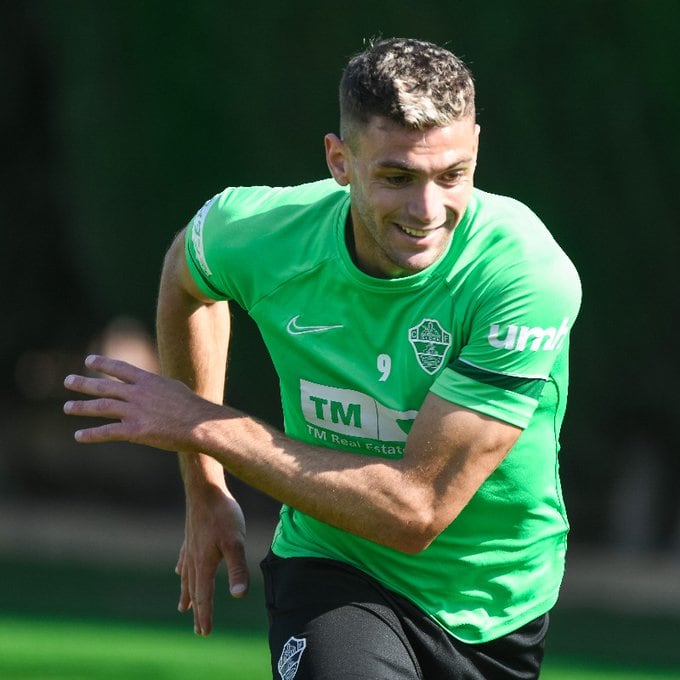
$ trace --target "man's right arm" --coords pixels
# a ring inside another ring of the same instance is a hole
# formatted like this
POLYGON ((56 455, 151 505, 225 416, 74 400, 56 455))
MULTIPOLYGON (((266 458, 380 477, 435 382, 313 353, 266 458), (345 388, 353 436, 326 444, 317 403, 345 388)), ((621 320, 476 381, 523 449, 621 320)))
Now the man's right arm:
MULTIPOLYGON (((242 596, 248 588, 248 574, 245 557, 245 527, 242 511, 226 487, 223 467, 209 456, 179 452, 180 466, 186 494, 186 517, 185 540, 180 552, 177 571, 181 578, 180 612, 193 607, 195 629, 198 634, 208 634, 212 626, 212 608, 215 574, 221 561, 226 561, 231 594, 235 596, 242 596)), ((165 258, 161 279, 157 311, 157 335, 162 373, 180 380, 201 396, 217 403, 222 403, 223 397, 230 327, 228 303, 207 299, 199 290, 188 271, 184 251, 184 231, 174 241, 165 258)))

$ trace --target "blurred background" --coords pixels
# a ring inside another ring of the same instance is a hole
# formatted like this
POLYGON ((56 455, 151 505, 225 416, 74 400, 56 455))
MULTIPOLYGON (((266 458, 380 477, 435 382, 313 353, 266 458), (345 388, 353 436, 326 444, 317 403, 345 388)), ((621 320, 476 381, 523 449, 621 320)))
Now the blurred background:
MULTIPOLYGON (((0 587, 0 609, 18 616, 49 603, 65 606, 46 576, 64 564, 160 564, 170 572, 182 537, 182 494, 174 458, 124 444, 79 449, 71 438, 76 423, 61 414, 63 376, 79 369, 87 351, 104 351, 153 369, 156 364, 152 327, 159 274, 165 248, 206 199, 230 184, 292 184, 327 176, 321 138, 337 128, 337 82, 344 63, 371 36, 407 35, 446 44, 470 65, 476 78, 482 136, 476 182, 483 189, 522 199, 540 215, 581 271, 584 306, 573 335, 571 396, 562 438, 562 477, 572 525, 570 566, 562 603, 565 612, 580 607, 664 618, 663 629, 680 634, 680 454, 674 427, 677 420, 680 223, 677 206, 680 86, 680 4, 675 0, 574 0, 562 4, 535 0, 319 2, 263 0, 259 3, 62 0, 7 1, 0 3, 2 178, 0 185, 0 274, 5 293, 0 342, 0 567, 7 576, 0 587), (26 591, 38 594, 34 603, 18 586, 24 574, 26 591)), ((258 334, 248 317, 236 309, 228 397, 232 404, 280 425, 277 383, 258 334)), ((252 560, 261 558, 276 515, 276 504, 234 480, 256 543, 252 560)), ((580 645, 578 634, 565 632, 561 643, 567 653, 580 645)))

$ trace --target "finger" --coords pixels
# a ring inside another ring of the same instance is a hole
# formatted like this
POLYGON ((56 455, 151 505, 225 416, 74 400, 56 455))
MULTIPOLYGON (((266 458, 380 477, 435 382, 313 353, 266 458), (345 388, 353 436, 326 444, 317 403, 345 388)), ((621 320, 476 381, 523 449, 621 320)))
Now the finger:
POLYGON ((215 584, 215 578, 216 568, 206 572, 196 572, 194 586, 191 598, 194 614, 195 632, 199 635, 205 636, 210 634, 212 627, 213 603, 215 584))
POLYGON ((175 573, 180 576, 183 570, 185 558, 185 544, 182 544, 179 553, 178 558, 175 569, 175 573))
POLYGON ((184 613, 192 609, 192 604, 189 585, 189 579, 188 574, 181 574, 180 597, 178 604, 178 612, 184 613))
POLYGON ((111 376, 128 383, 133 383, 138 381, 150 373, 133 365, 121 360, 113 359, 109 357, 98 355, 88 355, 85 360, 85 366, 91 370, 111 376))
POLYGON ((178 562, 176 570, 180 578, 180 596, 178 604, 178 611, 185 612, 192 608, 190 583, 192 578, 187 561, 185 559, 184 546, 180 553, 180 558, 178 562))
POLYGON ((123 383, 119 381, 106 378, 95 378, 72 374, 64 378, 64 385, 68 390, 92 396, 106 396, 120 399, 124 397, 127 386, 123 383))
POLYGON ((249 572, 246 557, 244 544, 238 541, 231 546, 228 553, 225 551, 225 560, 227 567, 230 594, 236 598, 240 598, 246 595, 249 587, 249 572))
POLYGON ((68 415, 104 418, 115 420, 122 420, 129 414, 129 408, 126 402, 114 399, 104 398, 99 399, 87 400, 71 400, 64 403, 63 409, 64 413, 68 415))
POLYGON ((77 442, 85 444, 109 442, 112 441, 128 441, 127 431, 122 423, 117 422, 115 423, 108 423, 97 427, 78 430, 74 433, 74 437, 77 442))

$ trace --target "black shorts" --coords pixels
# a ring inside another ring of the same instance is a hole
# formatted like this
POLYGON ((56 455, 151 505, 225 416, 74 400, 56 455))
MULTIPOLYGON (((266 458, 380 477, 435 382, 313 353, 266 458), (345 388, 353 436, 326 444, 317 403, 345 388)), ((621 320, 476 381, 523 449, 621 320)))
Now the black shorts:
POLYGON ((349 565, 332 560, 312 558, 279 558, 270 553, 261 564, 264 576, 266 601, 270 625, 269 640, 274 680, 527 680, 538 678, 548 625, 548 614, 542 616, 506 636, 482 644, 468 644, 455 639, 408 600, 386 589, 366 574, 349 565))

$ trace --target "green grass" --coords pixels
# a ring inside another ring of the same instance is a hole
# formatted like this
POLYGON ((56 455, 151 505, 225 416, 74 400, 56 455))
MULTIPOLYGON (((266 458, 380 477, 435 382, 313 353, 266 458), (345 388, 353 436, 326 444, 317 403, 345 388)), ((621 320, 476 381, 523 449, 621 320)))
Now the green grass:
MULTIPOLYGON (((177 614, 178 581, 171 569, 103 567, 4 559, 0 563, 0 680, 177 680, 202 676, 241 680, 270 680, 262 586, 256 577, 249 597, 237 601, 228 596, 224 573, 219 576, 216 597, 215 632, 207 639, 193 635, 191 614, 177 614)), ((542 680, 680 680, 680 619, 667 617, 623 616, 601 611, 573 610, 558 607, 553 614, 542 680)))
POLYGON ((204 677, 237 678, 247 680, 269 677, 267 644, 264 636, 251 636, 218 634, 207 638, 199 638, 191 633, 166 629, 96 623, 82 623, 32 620, 0 619, 0 677, 6 680, 147 680, 182 680, 204 677))
MULTIPOLYGON (((127 680, 182 680, 193 677, 218 677, 241 680, 269 680, 267 643, 263 634, 253 633, 249 635, 218 633, 206 638, 198 638, 188 631, 119 624, 0 618, 0 677, 4 680, 127 680)), ((574 665, 569 660, 552 660, 546 661, 542 680, 677 680, 680 676, 678 672, 633 671, 622 668, 602 668, 574 665)))
POLYGON ((573 667, 570 663, 566 661, 562 663, 550 662, 545 664, 540 680, 679 680, 680 676, 678 672, 630 671, 622 668, 610 669, 602 669, 573 667))

